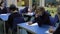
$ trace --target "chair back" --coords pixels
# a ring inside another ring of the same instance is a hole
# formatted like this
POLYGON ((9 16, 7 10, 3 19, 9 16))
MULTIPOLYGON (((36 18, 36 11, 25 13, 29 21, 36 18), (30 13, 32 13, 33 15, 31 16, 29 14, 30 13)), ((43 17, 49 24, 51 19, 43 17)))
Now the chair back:
POLYGON ((12 30, 15 31, 17 30, 17 24, 22 23, 24 23, 25 22, 23 17, 17 17, 13 19, 13 23, 12 26, 13 24, 12 30))
POLYGON ((57 14, 54 18, 51 16, 49 16, 50 20, 50 23, 54 25, 59 21, 57 14))

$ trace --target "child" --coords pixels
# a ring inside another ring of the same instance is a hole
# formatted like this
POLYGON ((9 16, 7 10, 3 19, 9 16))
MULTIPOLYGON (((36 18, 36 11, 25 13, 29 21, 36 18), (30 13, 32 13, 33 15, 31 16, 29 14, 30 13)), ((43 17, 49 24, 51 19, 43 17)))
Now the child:
POLYGON ((58 27, 56 24, 57 28, 56 31, 52 34, 60 34, 60 4, 57 10, 57 14, 59 19, 59 22, 58 27))
POLYGON ((26 7, 20 12, 22 13, 24 17, 28 17, 27 18, 26 22, 30 21, 31 17, 35 14, 34 13, 30 8, 26 7))
MULTIPOLYGON (((37 21, 38 25, 38 26, 42 26, 43 24, 52 25, 50 23, 50 21, 49 16, 51 15, 46 12, 45 11, 44 7, 40 7, 36 9, 38 10, 35 12, 35 19, 31 22, 36 23, 37 21)), ((31 23, 30 22, 30 24, 31 24, 31 23)))
MULTIPOLYGON (((12 14, 9 16, 7 26, 8 27, 7 30, 10 26, 11 29, 13 26, 13 22, 16 17, 20 17, 21 19, 22 15, 18 13, 17 8, 13 3, 9 8, 12 14)), ((22 18, 23 20, 24 20, 24 18, 22 18)), ((17 25, 17 24, 16 23, 16 25, 17 25)), ((16 31, 15 30, 15 32, 16 32, 16 31)), ((23 22, 24 22, 24 21, 23 21, 23 22)))
POLYGON ((7 7, 4 6, 4 2, 2 1, 0 4, 0 14, 5 13, 7 13, 8 12, 7 7))

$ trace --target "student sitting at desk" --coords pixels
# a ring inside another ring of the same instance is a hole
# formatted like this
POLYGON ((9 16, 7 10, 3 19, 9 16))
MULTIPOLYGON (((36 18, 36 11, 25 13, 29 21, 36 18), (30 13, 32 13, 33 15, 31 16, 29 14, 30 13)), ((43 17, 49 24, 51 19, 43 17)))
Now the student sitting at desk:
MULTIPOLYGON (((13 26, 16 21, 13 23, 14 19, 18 17, 21 18, 21 19, 17 19, 20 21, 22 19, 22 20, 24 20, 24 18, 22 18, 22 15, 18 13, 16 6, 13 4, 9 8, 12 14, 9 16, 9 18, 8 18, 7 26, 6 29, 7 29, 7 33, 8 33, 8 30, 9 28, 13 28, 14 26, 13 26)), ((13 31, 15 34, 16 30, 14 29, 14 31, 13 31)), ((17 25, 18 23, 15 24, 15 25, 17 25)), ((17 26, 15 26, 17 28, 17 26)), ((24 22, 24 21, 23 22, 24 22)))
POLYGON ((55 30, 53 34, 60 34, 60 3, 59 6, 57 10, 57 14, 59 19, 59 23, 55 26, 57 26, 56 32, 55 30))
POLYGON ((23 11, 21 11, 25 13, 22 13, 24 17, 28 17, 27 18, 26 22, 30 21, 31 18, 34 14, 34 12, 32 11, 33 10, 27 7, 25 7, 23 11))
POLYGON ((42 7, 41 7, 36 9, 38 10, 35 12, 35 19, 30 23, 28 24, 32 24, 32 22, 35 23, 37 22, 38 24, 38 26, 42 26, 44 24, 51 25, 49 17, 51 15, 44 11, 46 10, 42 7))
POLYGON ((0 4, 0 14, 5 13, 7 13, 8 12, 7 7, 4 6, 4 2, 2 1, 0 4))

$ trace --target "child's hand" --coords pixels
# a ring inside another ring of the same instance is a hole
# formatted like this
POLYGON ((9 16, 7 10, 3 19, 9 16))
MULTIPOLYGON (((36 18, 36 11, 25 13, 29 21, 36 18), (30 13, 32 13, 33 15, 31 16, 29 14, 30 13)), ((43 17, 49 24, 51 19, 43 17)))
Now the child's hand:
POLYGON ((33 22, 28 22, 29 25, 33 24, 31 23, 33 22))
POLYGON ((55 31, 53 29, 49 29, 49 32, 52 33, 55 31))
POLYGON ((49 32, 52 33, 54 32, 53 26, 52 25, 49 29, 49 32))

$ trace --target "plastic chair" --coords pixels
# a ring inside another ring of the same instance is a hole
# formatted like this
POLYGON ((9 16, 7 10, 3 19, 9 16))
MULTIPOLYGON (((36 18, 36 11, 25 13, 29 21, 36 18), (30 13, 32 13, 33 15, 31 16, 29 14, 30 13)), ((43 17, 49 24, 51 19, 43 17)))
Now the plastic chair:
POLYGON ((57 14, 54 18, 51 16, 49 16, 51 24, 55 26, 55 25, 59 20, 57 14))
POLYGON ((56 14, 54 20, 56 23, 59 22, 59 19, 57 15, 56 14))

